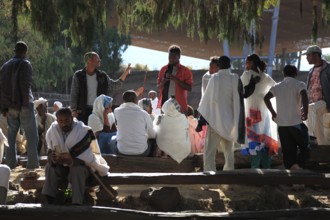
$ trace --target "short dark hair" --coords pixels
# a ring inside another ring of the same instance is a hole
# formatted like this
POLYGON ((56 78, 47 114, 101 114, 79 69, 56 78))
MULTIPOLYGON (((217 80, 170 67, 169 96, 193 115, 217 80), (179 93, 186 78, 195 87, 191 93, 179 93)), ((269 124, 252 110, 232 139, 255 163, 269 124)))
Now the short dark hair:
POLYGON ((283 68, 283 72, 284 76, 291 77, 296 77, 298 72, 297 68, 296 67, 296 66, 288 64, 289 65, 287 65, 283 68))
POLYGON ((16 53, 28 52, 27 51, 28 48, 26 43, 22 41, 17 41, 19 42, 16 42, 14 50, 16 53))
POLYGON ((222 69, 229 69, 231 66, 230 62, 231 64, 231 62, 229 57, 227 56, 221 56, 219 59, 219 68, 222 69))
POLYGON ((128 90, 124 92, 122 97, 125 103, 126 102, 133 102, 133 103, 135 102, 137 98, 137 93, 136 95, 135 91, 132 90, 128 90))
POLYGON ((210 64, 214 64, 213 63, 217 65, 218 67, 219 65, 219 56, 213 56, 211 57, 210 58, 210 64))
POLYGON ((56 113, 56 117, 63 116, 71 116, 72 118, 72 113, 71 109, 67 107, 62 107, 64 108, 60 108, 56 113))
POLYGON ((181 48, 177 45, 171 45, 168 50, 169 53, 173 53, 179 55, 180 57, 181 53, 181 48))

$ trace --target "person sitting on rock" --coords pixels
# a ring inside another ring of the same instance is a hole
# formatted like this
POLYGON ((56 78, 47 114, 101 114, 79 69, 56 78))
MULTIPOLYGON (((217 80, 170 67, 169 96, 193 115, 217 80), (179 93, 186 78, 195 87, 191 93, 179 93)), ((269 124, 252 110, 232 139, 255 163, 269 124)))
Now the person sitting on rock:
POLYGON ((35 116, 36 117, 36 121, 38 132, 39 139, 38 144, 38 154, 44 157, 47 153, 47 148, 45 139, 45 135, 47 131, 50 126, 56 119, 56 117, 49 113, 48 113, 47 109, 48 105, 47 106, 48 101, 40 96, 40 98, 34 101, 34 107, 37 113, 35 116))
POLYGON ((138 105, 144 110, 148 113, 152 121, 154 120, 155 116, 154 112, 153 114, 152 100, 149 98, 143 98, 138 101, 138 105))
POLYGON ((149 156, 153 155, 154 148, 154 144, 155 132, 153 128, 153 124, 149 114, 138 106, 138 97, 136 92, 132 90, 128 90, 123 93, 123 97, 124 103, 114 110, 114 113, 117 125, 117 141, 112 150, 112 153, 117 154, 127 155, 134 156, 149 156))
POLYGON ((172 158, 179 163, 188 156, 191 152, 191 145, 190 138, 188 132, 189 126, 188 121, 185 115, 180 112, 180 106, 174 97, 172 97, 163 104, 162 109, 163 114, 157 116, 154 121, 154 125, 156 133, 156 141, 158 148, 164 152, 172 158))
POLYGON ((201 153, 203 152, 204 144, 204 140, 202 137, 202 133, 203 131, 198 132, 194 129, 196 128, 198 124, 198 120, 194 117, 194 110, 192 106, 188 105, 187 117, 189 126, 189 133, 191 144, 191 152, 192 154, 201 153))
POLYGON ((71 183, 72 191, 72 204, 83 204, 83 200, 85 191, 86 183, 92 172, 96 172, 99 176, 106 176, 109 170, 109 167, 104 159, 101 157, 98 145, 92 130, 81 121, 74 120, 71 110, 68 108, 62 108, 56 112, 57 121, 53 123, 47 132, 46 138, 48 149, 48 162, 45 167, 46 180, 42 190, 42 195, 45 195, 49 204, 56 202, 56 195, 62 190, 66 189, 69 181, 71 183))
POLYGON ((116 128, 114 115, 112 111, 112 104, 113 98, 102 94, 102 95, 98 96, 94 102, 92 114, 88 117, 88 124, 92 129, 98 141, 99 146, 102 154, 110 154, 110 145, 116 141, 111 139, 116 135, 116 128))

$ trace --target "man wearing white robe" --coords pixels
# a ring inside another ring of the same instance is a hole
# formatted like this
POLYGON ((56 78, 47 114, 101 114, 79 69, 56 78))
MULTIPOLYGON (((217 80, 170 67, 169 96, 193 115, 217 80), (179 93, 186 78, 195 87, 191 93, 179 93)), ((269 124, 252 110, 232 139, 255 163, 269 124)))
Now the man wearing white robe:
POLYGON ((223 170, 234 170, 234 142, 244 143, 245 133, 243 94, 243 88, 239 76, 230 72, 230 59, 223 55, 219 60, 220 69, 209 81, 204 94, 199 105, 198 110, 208 124, 208 127, 206 135, 204 157, 204 171, 216 171, 216 165, 215 161, 217 149, 224 153, 225 161, 223 170))
POLYGON ((45 168, 46 170, 46 180, 42 191, 42 195, 46 195, 48 204, 54 202, 59 189, 65 189, 67 186, 67 181, 71 183, 72 189, 72 204, 82 204, 85 191, 86 181, 89 176, 91 171, 93 172, 97 171, 100 176, 106 176, 109 168, 105 160, 101 157, 99 149, 91 128, 86 126, 81 122, 73 119, 71 110, 68 108, 62 108, 56 112, 57 121, 53 123, 47 132, 46 138, 48 149, 48 162, 45 168), (63 181, 58 181, 59 177, 63 181))

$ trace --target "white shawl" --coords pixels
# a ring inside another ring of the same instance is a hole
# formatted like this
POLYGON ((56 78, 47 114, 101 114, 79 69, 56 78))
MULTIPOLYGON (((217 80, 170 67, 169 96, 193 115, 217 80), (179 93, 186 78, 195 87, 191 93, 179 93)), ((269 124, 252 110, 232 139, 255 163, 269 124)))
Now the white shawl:
POLYGON ((158 116, 154 121, 154 126, 156 133, 156 140, 158 147, 172 158, 179 163, 189 155, 191 151, 191 146, 189 134, 188 130, 189 126, 188 121, 185 115, 181 113, 177 110, 172 98, 164 103, 162 107, 164 114, 158 116))
POLYGON ((206 120, 213 129, 222 137, 230 141, 236 142, 239 136, 238 132, 238 128, 240 117, 240 98, 238 90, 239 77, 235 74, 232 74, 229 69, 223 69, 210 78, 204 94, 200 102, 198 109, 200 113, 206 120))
MULTIPOLYGON (((105 109, 104 106, 104 99, 105 95, 99 95, 95 100, 93 104, 93 110, 91 115, 89 116, 88 121, 88 127, 89 125, 92 129, 94 133, 98 132, 103 130, 104 124, 104 118, 103 113, 105 109)), ((115 122, 115 119, 113 114, 112 112, 108 114, 108 118, 110 126, 110 129, 115 122)))
MULTIPOLYGON (((83 124, 82 122, 74 120, 72 126, 73 127, 64 143, 63 133, 56 120, 47 131, 46 138, 48 148, 59 153, 69 152, 69 151, 73 146, 84 138, 87 133, 91 128, 83 124)), ((92 140, 90 147, 80 154, 77 158, 83 160, 87 166, 89 166, 93 171, 97 171, 101 176, 105 176, 109 169, 109 167, 106 162, 102 157, 96 140, 92 140)))

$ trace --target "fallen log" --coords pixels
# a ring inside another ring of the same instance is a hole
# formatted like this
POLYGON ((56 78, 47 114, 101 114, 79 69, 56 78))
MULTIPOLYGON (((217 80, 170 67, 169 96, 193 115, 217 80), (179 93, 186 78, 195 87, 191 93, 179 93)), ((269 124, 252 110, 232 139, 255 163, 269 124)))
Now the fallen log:
POLYGON ((330 214, 330 208, 308 208, 286 209, 274 210, 252 211, 215 212, 197 211, 173 212, 152 212, 109 207, 91 206, 67 206, 44 205, 38 204, 15 204, 17 205, 0 206, 0 213, 1 219, 12 220, 20 220, 23 216, 25 220, 35 220, 37 215, 40 219, 55 220, 61 219, 80 220, 90 220, 92 215, 93 220, 115 219, 134 220, 172 219, 218 219, 222 218, 227 219, 296 219, 302 220, 317 219, 328 219, 330 214))
MULTIPOLYGON (((241 169, 239 170, 211 172, 201 173, 203 172, 189 173, 111 173, 107 176, 102 178, 103 183, 107 185, 170 185, 193 184, 227 184, 250 185, 273 185, 302 184, 311 185, 330 186, 330 174, 326 173, 318 173, 306 170, 300 170, 294 171, 274 169, 241 169)), ((44 176, 37 179, 21 179, 21 187, 26 190, 31 189, 41 189, 45 180, 44 176)))
MULTIPOLYGON (((107 162, 110 166, 110 171, 113 172, 171 172, 175 173, 186 172, 194 172, 203 169, 203 155, 201 154, 190 157, 183 160, 180 164, 170 158, 146 157, 129 156, 117 155, 112 155, 108 154, 106 155, 102 155, 107 162)), ((248 155, 242 155, 240 151, 235 151, 235 168, 249 168, 251 165, 251 157, 248 155)), ((218 170, 221 170, 225 162, 224 157, 222 153, 218 153, 216 159, 216 165, 218 170)), ((281 155, 272 157, 272 166, 278 166, 282 165, 282 159, 281 155)), ((44 166, 47 162, 47 157, 43 156, 39 160, 41 166, 44 166)), ((25 168, 27 163, 27 158, 21 158, 19 163, 25 168)))

